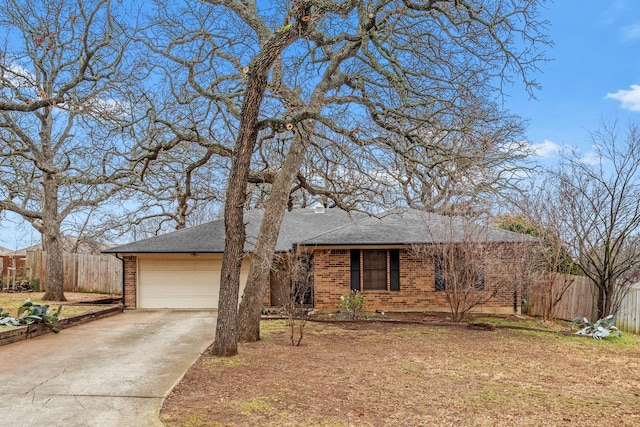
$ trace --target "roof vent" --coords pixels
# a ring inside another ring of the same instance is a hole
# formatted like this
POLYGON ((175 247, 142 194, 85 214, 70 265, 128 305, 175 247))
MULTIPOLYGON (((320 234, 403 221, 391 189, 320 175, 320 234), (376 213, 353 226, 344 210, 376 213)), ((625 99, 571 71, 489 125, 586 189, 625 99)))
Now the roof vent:
POLYGON ((323 205, 319 204, 315 206, 314 211, 316 213, 324 213, 325 211, 325 207, 323 205))

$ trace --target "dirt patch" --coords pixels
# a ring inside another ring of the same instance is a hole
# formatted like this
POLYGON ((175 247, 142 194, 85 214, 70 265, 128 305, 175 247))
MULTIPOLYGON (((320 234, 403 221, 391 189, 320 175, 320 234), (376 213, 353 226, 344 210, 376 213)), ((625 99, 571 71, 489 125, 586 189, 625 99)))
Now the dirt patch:
POLYGON ((397 324, 388 322, 308 323, 302 346, 292 348, 284 321, 263 321, 263 341, 240 345, 240 355, 230 358, 202 357, 189 371, 165 402, 160 416, 168 425, 311 426, 390 425, 399 426, 460 425, 482 426, 601 425, 640 425, 640 339, 632 334, 610 342, 538 332, 507 329, 480 331, 434 324, 397 324))

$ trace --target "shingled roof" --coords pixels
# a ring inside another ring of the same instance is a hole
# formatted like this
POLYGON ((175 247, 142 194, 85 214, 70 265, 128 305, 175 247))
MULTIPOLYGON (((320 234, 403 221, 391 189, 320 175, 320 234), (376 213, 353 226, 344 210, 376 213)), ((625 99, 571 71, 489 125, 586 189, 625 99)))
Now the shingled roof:
MULTIPOLYGON (((285 214, 276 246, 276 251, 282 252, 290 250, 294 245, 324 245, 341 246, 364 245, 399 245, 459 242, 469 238, 470 223, 464 219, 444 216, 408 209, 398 209, 372 216, 355 212, 351 213, 335 208, 318 211, 311 209, 296 209, 285 214)), ((225 241, 224 221, 220 219, 212 222, 108 249, 103 253, 223 253, 225 241)), ((474 228, 473 237, 479 241, 504 242, 520 242, 533 240, 531 237, 491 227, 474 228)), ((244 249, 248 253, 253 250, 263 216, 263 210, 253 210, 245 213, 247 237, 244 249)))
MULTIPOLYGON (((215 221, 108 249, 103 253, 223 253, 225 242, 224 219, 215 221)), ((361 219, 367 215, 358 212, 349 213, 340 209, 325 209, 321 214, 312 209, 296 209, 285 214, 276 246, 276 251, 282 252, 290 250, 294 244, 361 219)), ((263 210, 253 210, 245 213, 244 217, 247 236, 244 249, 248 253, 253 250, 263 216, 263 210)))
POLYGON ((500 242, 517 242, 534 241, 532 237, 492 227, 483 226, 464 218, 444 216, 413 209, 396 209, 373 216, 368 216, 358 221, 313 237, 299 243, 306 245, 404 245, 419 244, 456 243, 467 241, 500 242))

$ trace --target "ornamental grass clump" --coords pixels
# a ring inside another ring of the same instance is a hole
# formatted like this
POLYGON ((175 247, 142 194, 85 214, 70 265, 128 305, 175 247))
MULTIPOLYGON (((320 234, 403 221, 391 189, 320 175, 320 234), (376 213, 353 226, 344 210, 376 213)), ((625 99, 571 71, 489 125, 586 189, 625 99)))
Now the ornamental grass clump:
POLYGON ((614 317, 612 314, 593 323, 584 318, 576 317, 571 324, 571 330, 577 328, 576 334, 590 336, 596 339, 600 340, 609 336, 612 334, 619 337, 622 335, 619 329, 613 325, 614 321, 614 317))
POLYGON ((47 305, 34 304, 28 297, 23 304, 18 308, 17 317, 13 317, 7 312, 3 312, 3 308, 0 308, 0 326, 16 326, 36 324, 43 324, 53 332, 56 333, 60 330, 54 327, 58 321, 62 308, 61 304, 56 311, 52 309, 47 305))

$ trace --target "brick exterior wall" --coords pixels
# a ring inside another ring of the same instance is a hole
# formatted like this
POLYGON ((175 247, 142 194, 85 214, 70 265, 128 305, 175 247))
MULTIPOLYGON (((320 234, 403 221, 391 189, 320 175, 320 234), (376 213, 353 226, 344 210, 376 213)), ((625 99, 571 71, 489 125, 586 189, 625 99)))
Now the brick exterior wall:
MULTIPOLYGON (((400 250, 400 291, 363 291, 368 308, 389 311, 450 311, 445 291, 435 291, 434 265, 433 258, 427 254, 419 254, 407 248, 400 250)), ((329 312, 338 310, 340 296, 350 294, 350 249, 315 249, 314 254, 314 295, 313 300, 315 309, 329 312)), ((494 254, 485 264, 485 289, 489 292, 493 289, 498 289, 497 295, 493 299, 476 310, 481 312, 506 314, 513 313, 514 285, 516 281, 514 251, 507 245, 495 248, 494 254)), ((124 293, 123 300, 125 308, 137 308, 137 280, 138 260, 137 256, 123 256, 124 266, 124 293)), ((271 307, 271 298, 268 280, 263 302, 265 307, 271 307)), ((520 307, 521 291, 518 283, 517 293, 518 311, 520 307)))
POLYGON ((124 288, 123 303, 125 308, 137 308, 137 256, 123 256, 124 268, 124 288))
MULTIPOLYGON (((433 257, 423 254, 418 254, 409 249, 401 249, 400 254, 400 291, 363 291, 368 309, 378 309, 386 311, 450 311, 445 291, 435 290, 434 266, 433 257)), ((338 309, 340 296, 350 294, 350 251, 342 249, 331 249, 329 250, 315 250, 314 255, 314 305, 316 309, 324 311, 334 311, 338 309)), ((513 313, 514 289, 514 265, 513 252, 507 247, 495 249, 495 254, 485 264, 485 288, 488 293, 493 289, 497 290, 496 296, 475 311, 491 313, 513 313)), ((519 308, 521 294, 518 288, 517 295, 519 308)))

